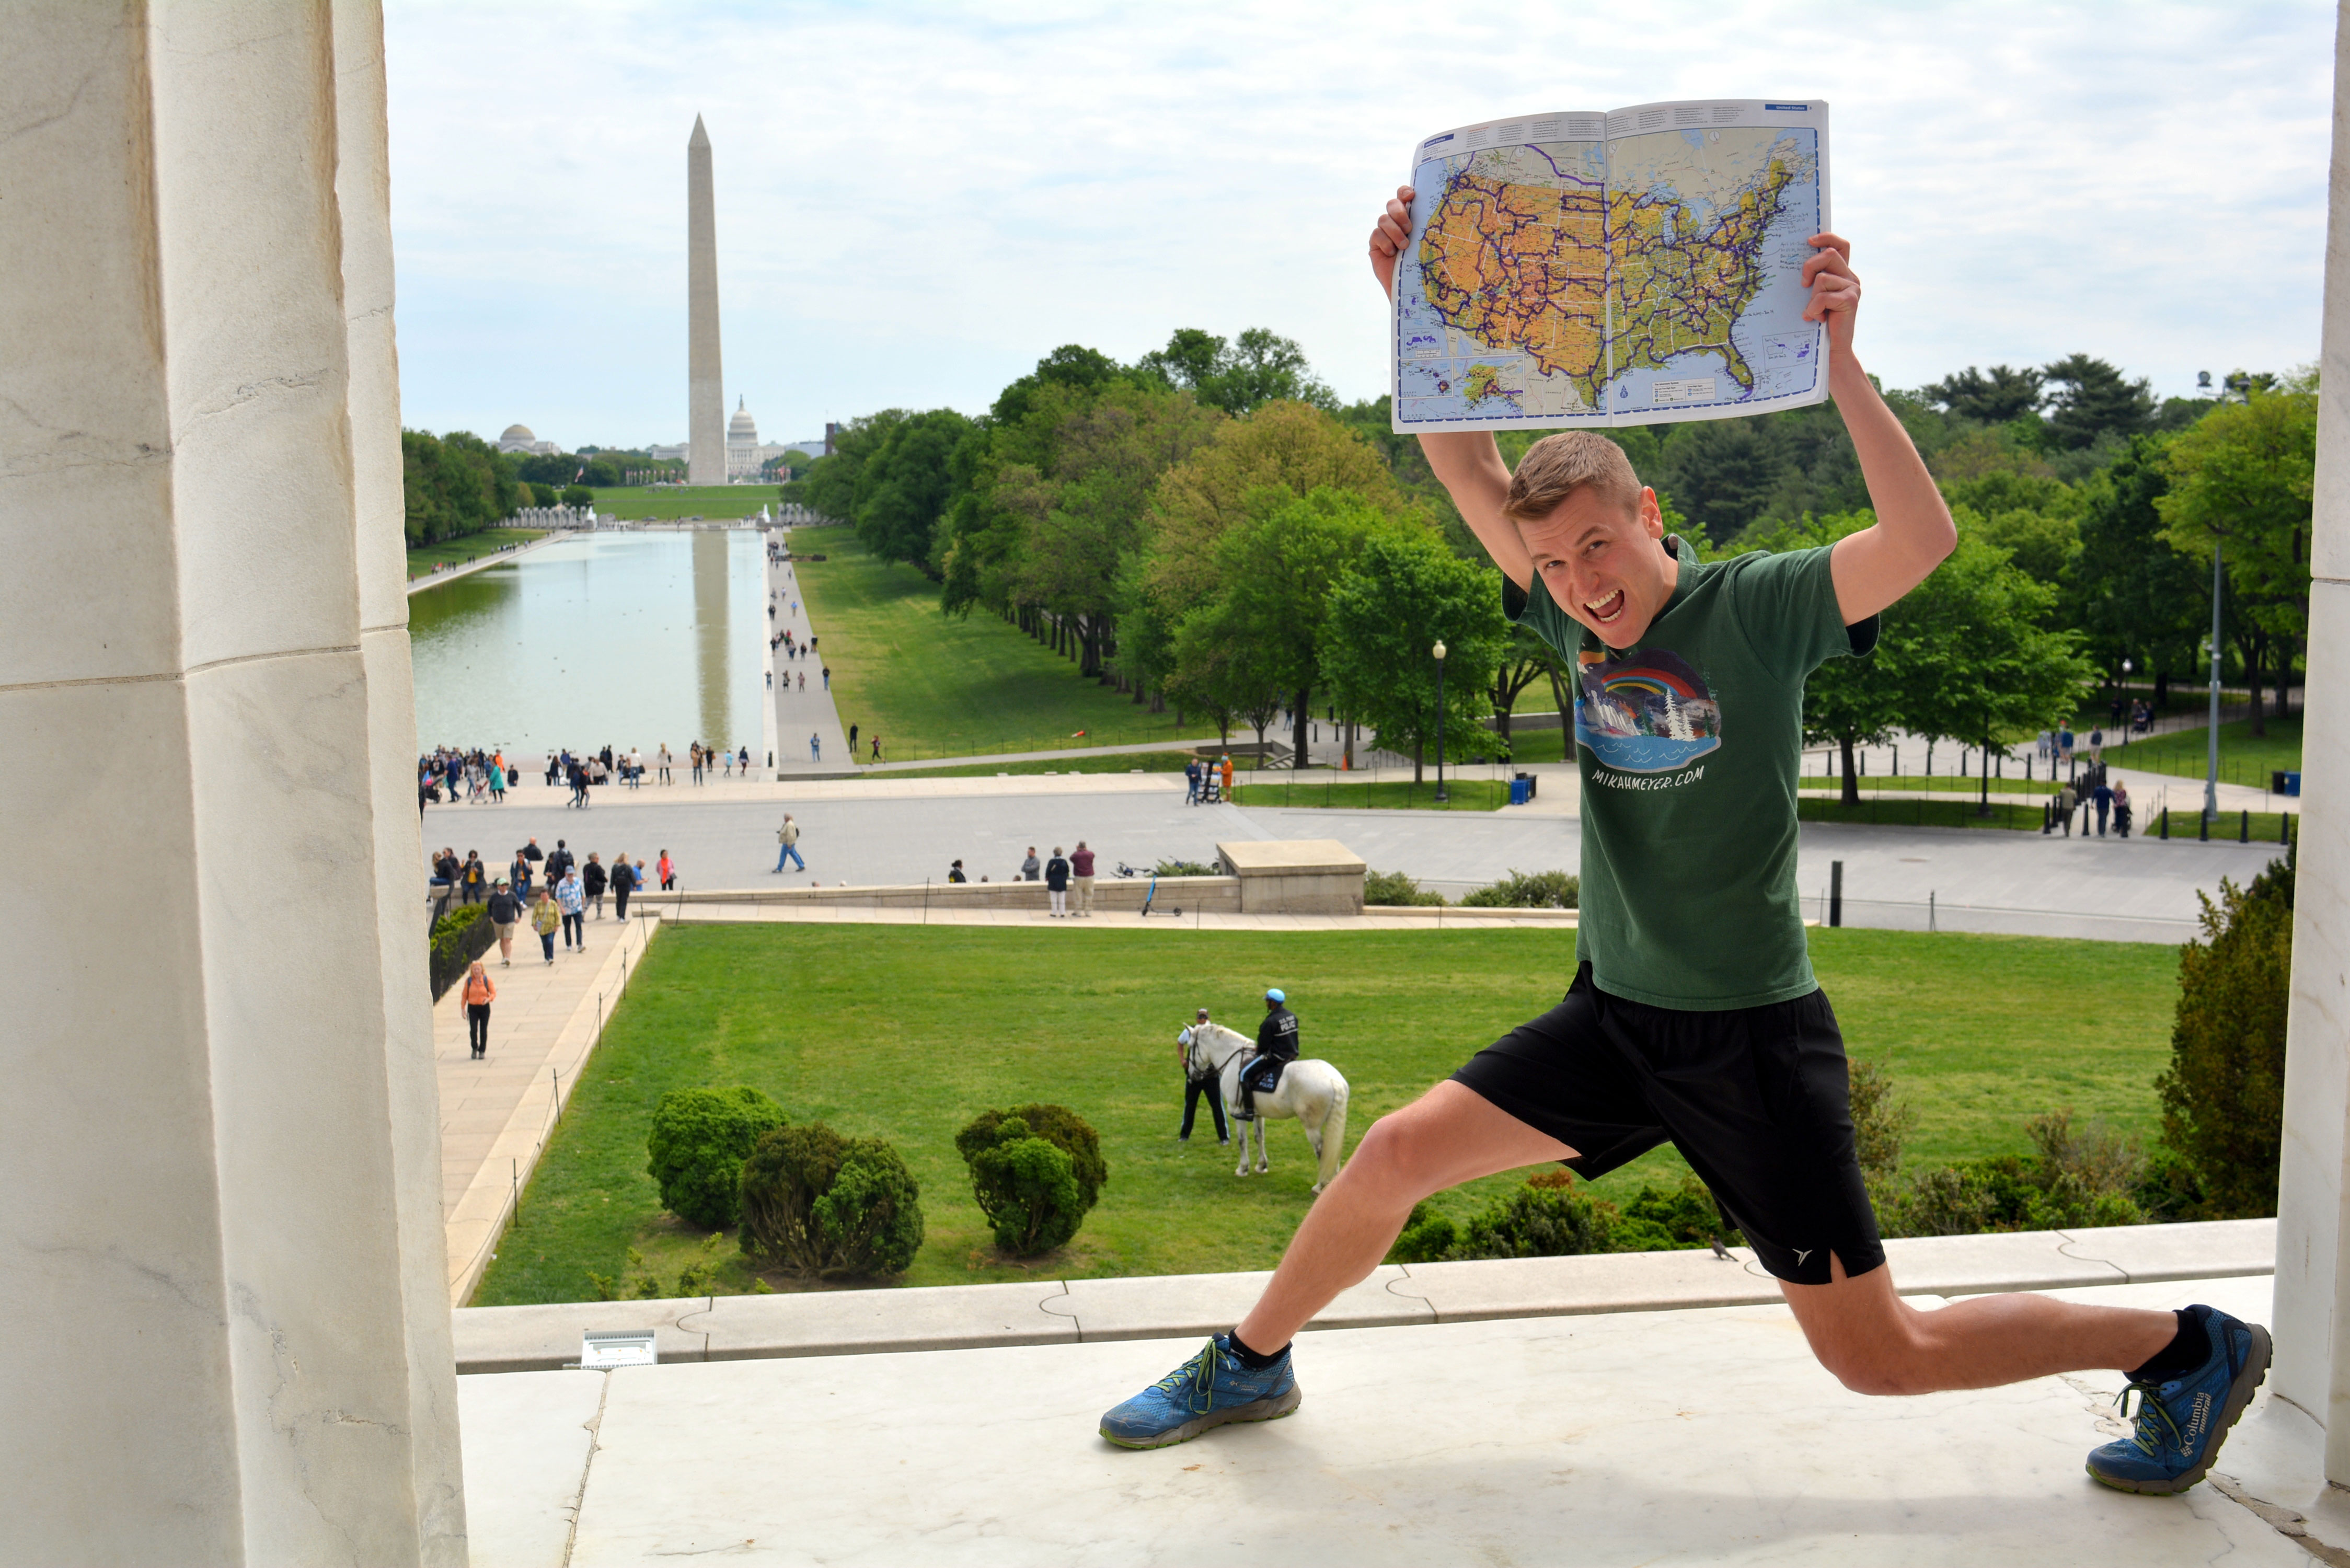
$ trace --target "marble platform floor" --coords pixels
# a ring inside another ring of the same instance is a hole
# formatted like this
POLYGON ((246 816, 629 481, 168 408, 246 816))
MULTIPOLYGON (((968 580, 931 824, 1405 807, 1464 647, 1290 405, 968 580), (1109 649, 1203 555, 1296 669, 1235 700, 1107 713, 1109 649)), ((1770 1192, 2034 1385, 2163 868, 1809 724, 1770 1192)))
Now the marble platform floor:
MULTIPOLYGON (((2085 1451, 2113 1434, 2114 1373, 2040 1379, 2002 1389, 1885 1400, 1848 1394, 1816 1366, 1784 1307, 1763 1305, 1326 1331, 1302 1344, 1300 1413, 1160 1451, 1123 1452, 1097 1437, 1099 1411, 1180 1363, 1195 1341, 1151 1340, 467 1376, 460 1378, 473 1562, 483 1568, 629 1563, 691 1556, 784 1563, 957 1564, 1505 1563, 2209 1564, 2300 1566, 2312 1557, 2232 1480, 2161 1499, 2107 1491, 2082 1473, 2085 1451)), ((2063 1291, 2071 1299, 2163 1307, 2199 1300, 2265 1319, 2272 1281, 2261 1277, 2063 1291)))

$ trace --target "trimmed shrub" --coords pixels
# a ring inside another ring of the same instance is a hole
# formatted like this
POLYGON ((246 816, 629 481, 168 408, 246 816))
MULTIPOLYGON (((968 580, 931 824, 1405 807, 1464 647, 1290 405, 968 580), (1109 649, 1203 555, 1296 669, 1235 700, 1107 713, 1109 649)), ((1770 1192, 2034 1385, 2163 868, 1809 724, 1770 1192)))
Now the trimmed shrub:
POLYGON ((762 1135, 742 1167, 740 1195, 743 1250, 806 1279, 876 1277, 901 1273, 911 1264, 925 1234, 918 1184, 893 1147, 879 1138, 845 1138, 823 1123, 780 1127, 762 1135))
POLYGON ((1579 907, 1579 877, 1561 870, 1530 874, 1512 870, 1504 878, 1467 894, 1459 901, 1462 907, 1492 908, 1544 908, 1575 909, 1579 907))
POLYGON ((998 1249, 1013 1256, 1033 1256, 1058 1248, 1073 1237, 1107 1183, 1107 1172, 1095 1129, 1065 1106, 1038 1103, 1004 1111, 984 1111, 957 1136, 956 1146, 971 1170, 974 1197, 993 1231, 998 1249))
POLYGON ((1692 1174, 1670 1189, 1647 1185, 1623 1208, 1578 1189, 1572 1173, 1562 1168, 1539 1173, 1461 1225, 1424 1203, 1415 1207, 1387 1261, 1403 1263, 1456 1260, 1573 1255, 1701 1248, 1719 1239, 1727 1246, 1743 1239, 1721 1217, 1709 1189, 1692 1174))
POLYGON ((2069 1109, 2029 1120, 2025 1129, 2038 1151, 2033 1155, 2002 1155, 1924 1169, 1900 1184, 1875 1188, 1880 1232, 1887 1236, 1929 1236, 2139 1224, 2148 1220, 2137 1198, 2148 1180, 2147 1163, 2134 1145, 2095 1122, 2075 1127, 2069 1109))
POLYGON ((1195 861, 1162 857, 1154 867, 1153 875, 1162 877, 1211 877, 1219 875, 1217 868, 1212 866, 1195 861))
POLYGON ((2181 950, 2179 998, 2174 1024, 2171 1064, 2155 1083, 2163 1110, 2163 1138, 2188 1179, 2174 1183, 2182 1218, 2221 1219, 2273 1215, 2279 1171, 2295 870, 2290 857, 2273 863, 2245 888, 2223 878, 2219 903, 2201 894, 2204 940, 2181 950))
POLYGON ((1421 889, 1415 879, 1400 872, 1370 872, 1366 875, 1364 899, 1366 906, 1442 906, 1447 901, 1441 894, 1421 889))
POLYGON ((739 1190, 743 1162, 763 1133, 785 1126, 787 1119, 781 1105, 754 1087, 674 1090, 664 1095, 653 1113, 648 1144, 648 1172, 658 1183, 663 1208, 695 1226, 711 1231, 732 1230, 739 1218, 739 1190))
POLYGON ((471 962, 488 950, 495 940, 495 927, 487 916, 485 904, 461 905, 433 922, 429 934, 432 995, 436 1002, 468 971, 471 962))
POLYGON ((1856 1059, 1848 1062, 1850 1112, 1856 1133, 1857 1161, 1866 1178, 1873 1182, 1892 1178, 1898 1170, 1902 1141, 1918 1118, 1913 1108, 1897 1097, 1891 1075, 1880 1064, 1856 1059))

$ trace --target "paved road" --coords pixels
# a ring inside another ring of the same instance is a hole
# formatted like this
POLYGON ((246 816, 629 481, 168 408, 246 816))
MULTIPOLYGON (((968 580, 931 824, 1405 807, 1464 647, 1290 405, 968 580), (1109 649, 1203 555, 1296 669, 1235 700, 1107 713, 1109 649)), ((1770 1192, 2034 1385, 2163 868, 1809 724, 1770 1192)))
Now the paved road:
MULTIPOLYGON (((1512 870, 1578 869, 1578 822, 1555 815, 1188 807, 1175 784, 1162 793, 997 794, 983 798, 814 800, 791 806, 803 825, 806 873, 774 877, 774 830, 785 805, 759 800, 678 800, 666 792, 600 791, 588 811, 569 810, 555 802, 433 808, 423 820, 426 843, 474 848, 499 864, 530 834, 549 849, 560 836, 577 853, 672 854, 687 889, 755 888, 777 883, 920 883, 962 857, 970 876, 1006 879, 1032 844, 1042 853, 1087 839, 1108 871, 1120 858, 1146 867, 1162 857, 1209 861, 1219 840, 1337 837, 1379 870, 1403 870, 1454 895, 1512 870)), ((2279 853, 2275 846, 2059 837, 2002 832, 1805 825, 1797 877, 1808 916, 1820 915, 1832 860, 1844 860, 1847 924, 1924 929, 1929 897, 1939 928, 2172 941, 2192 934, 2197 889, 2216 890, 2220 877, 2247 880, 2279 853)))

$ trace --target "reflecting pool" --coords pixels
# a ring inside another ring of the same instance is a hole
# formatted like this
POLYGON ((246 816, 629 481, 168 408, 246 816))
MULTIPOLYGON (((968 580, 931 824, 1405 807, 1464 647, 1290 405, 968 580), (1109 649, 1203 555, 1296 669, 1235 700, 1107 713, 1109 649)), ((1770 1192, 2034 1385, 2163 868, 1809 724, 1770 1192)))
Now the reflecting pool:
POLYGON ((550 748, 640 747, 650 755, 664 742, 681 759, 693 740, 760 751, 764 639, 763 537, 752 530, 598 534, 559 542, 409 597, 420 751, 440 743, 502 749, 526 766, 550 748))

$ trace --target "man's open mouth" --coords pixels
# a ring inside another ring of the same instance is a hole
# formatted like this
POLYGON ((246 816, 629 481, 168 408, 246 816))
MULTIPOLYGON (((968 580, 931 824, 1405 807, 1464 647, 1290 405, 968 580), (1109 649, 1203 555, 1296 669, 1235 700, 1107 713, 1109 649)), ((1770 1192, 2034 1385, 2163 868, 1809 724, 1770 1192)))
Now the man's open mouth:
POLYGON ((1605 598, 1596 602, 1586 601, 1585 607, 1590 618, 1596 623, 1605 625, 1620 617, 1626 607, 1626 596, 1623 589, 1619 588, 1605 598))

